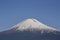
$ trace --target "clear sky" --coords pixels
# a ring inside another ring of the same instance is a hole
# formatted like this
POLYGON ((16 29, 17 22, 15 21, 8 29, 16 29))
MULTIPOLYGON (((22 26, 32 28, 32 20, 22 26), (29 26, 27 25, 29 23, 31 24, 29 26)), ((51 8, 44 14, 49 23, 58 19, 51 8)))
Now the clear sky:
POLYGON ((16 24, 20 22, 26 18, 34 18, 49 26, 56 27, 54 28, 60 29, 60 0, 0 0, 0 31, 2 31, 11 27, 16 24))

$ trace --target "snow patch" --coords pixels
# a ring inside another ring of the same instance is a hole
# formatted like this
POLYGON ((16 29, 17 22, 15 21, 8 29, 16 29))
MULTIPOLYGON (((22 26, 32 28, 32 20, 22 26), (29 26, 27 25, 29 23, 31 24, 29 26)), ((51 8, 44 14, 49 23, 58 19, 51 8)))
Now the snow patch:
POLYGON ((52 31, 56 30, 56 29, 48 26, 40 22, 35 19, 31 18, 27 19, 23 21, 22 22, 17 24, 18 25, 13 26, 12 29, 15 28, 15 29, 20 31, 29 30, 31 31, 36 30, 44 30, 42 32, 45 30, 50 31, 48 32, 52 31))

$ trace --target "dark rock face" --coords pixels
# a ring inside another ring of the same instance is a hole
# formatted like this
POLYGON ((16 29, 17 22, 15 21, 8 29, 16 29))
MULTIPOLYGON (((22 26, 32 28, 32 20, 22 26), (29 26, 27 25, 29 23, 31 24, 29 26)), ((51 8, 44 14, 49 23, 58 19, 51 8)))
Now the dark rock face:
POLYGON ((18 32, 6 33, 4 32, 0 33, 0 40, 60 40, 60 32, 56 32, 56 34, 52 33, 53 32, 49 33, 44 33, 42 34, 39 32, 36 33, 27 31, 22 31, 24 32, 18 32))

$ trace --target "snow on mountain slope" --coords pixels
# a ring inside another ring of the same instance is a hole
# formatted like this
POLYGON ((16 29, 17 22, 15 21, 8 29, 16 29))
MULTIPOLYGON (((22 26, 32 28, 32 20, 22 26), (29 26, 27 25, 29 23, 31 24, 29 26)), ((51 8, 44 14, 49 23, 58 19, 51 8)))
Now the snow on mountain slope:
POLYGON ((1 32, 0 33, 0 40, 60 40, 60 31, 59 31, 54 28, 48 26, 40 22, 35 19, 31 18, 24 20, 20 23, 19 23, 16 25, 5 31, 1 32))
POLYGON ((20 23, 19 23, 11 28, 12 29, 18 30, 21 31, 27 30, 32 31, 38 30, 43 32, 44 31, 52 32, 57 30, 56 29, 51 27, 49 27, 46 25, 40 22, 35 19, 31 18, 30 18, 28 19, 27 19, 23 21, 20 23))

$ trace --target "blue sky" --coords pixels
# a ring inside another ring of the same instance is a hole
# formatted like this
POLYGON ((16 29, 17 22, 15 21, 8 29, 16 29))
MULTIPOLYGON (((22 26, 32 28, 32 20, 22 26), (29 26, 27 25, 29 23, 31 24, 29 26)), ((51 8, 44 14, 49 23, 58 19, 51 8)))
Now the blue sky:
POLYGON ((20 22, 26 18, 34 18, 49 26, 56 27, 54 28, 60 29, 60 0, 0 0, 0 31, 2 31, 11 27, 16 24, 20 22))

